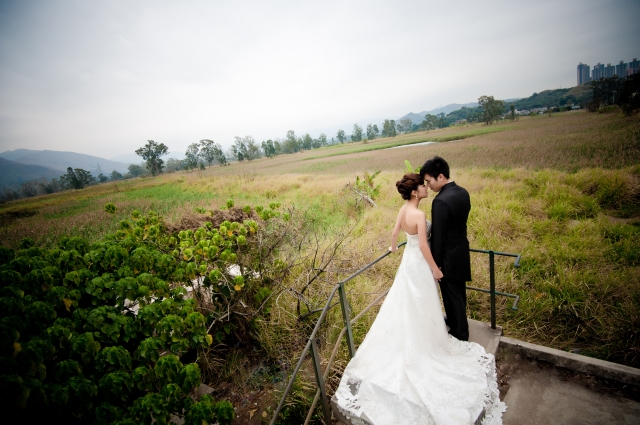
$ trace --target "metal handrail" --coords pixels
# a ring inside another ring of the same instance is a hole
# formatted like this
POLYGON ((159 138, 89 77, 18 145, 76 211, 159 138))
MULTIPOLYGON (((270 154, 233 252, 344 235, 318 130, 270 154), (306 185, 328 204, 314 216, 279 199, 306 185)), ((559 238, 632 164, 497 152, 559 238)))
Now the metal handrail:
MULTIPOLYGON (((348 282, 384 258, 391 254, 391 250, 387 252, 336 285, 331 292, 305 347, 288 383, 279 404, 274 413, 270 425, 274 425, 276 420, 293 385, 295 379, 310 348, 313 352, 314 367, 316 374, 316 378, 323 401, 323 408, 325 416, 330 419, 330 410, 324 386, 324 376, 321 371, 320 363, 315 342, 315 335, 319 328, 328 310, 332 307, 331 302, 337 290, 340 292, 340 302, 342 310, 350 356, 352 358, 355 354, 355 349, 349 316, 349 310, 344 288, 344 284, 348 282)), ((403 242, 398 245, 399 248, 407 244, 403 242)))
MULTIPOLYGON (((325 383, 338 350, 342 337, 346 335, 350 358, 354 358, 355 350, 351 325, 354 323, 387 295, 389 288, 362 311, 353 319, 349 319, 350 313, 344 285, 392 253, 388 251, 336 285, 332 290, 313 330, 310 335, 303 351, 270 422, 270 425, 274 425, 290 391, 297 375, 310 349, 311 349, 315 375, 318 386, 313 402, 305 421, 305 425, 309 422, 319 399, 322 399, 323 411, 326 421, 330 421, 331 413, 325 387, 325 383), (321 362, 315 336, 327 312, 337 304, 331 304, 337 290, 339 294, 344 326, 338 337, 328 364, 324 373, 322 373, 321 362)), ((489 254, 490 264, 490 290, 468 286, 465 288, 484 292, 488 292, 491 296, 491 323, 492 329, 496 329, 495 320, 495 294, 515 298, 512 309, 517 310, 517 304, 519 300, 519 295, 504 293, 495 291, 494 255, 517 257, 513 265, 519 268, 520 254, 505 253, 488 250, 471 249, 469 251, 489 254)), ((400 248, 407 244, 403 242, 396 247, 400 248)))
POLYGON ((514 262, 514 267, 520 267, 519 263, 521 258, 521 254, 506 253, 489 250, 474 249, 470 248, 470 252, 485 253, 489 255, 490 290, 467 286, 466 288, 483 292, 487 292, 490 294, 491 316, 491 328, 496 330, 496 319, 495 296, 499 295, 516 298, 512 307, 513 310, 517 310, 517 305, 519 301, 519 295, 497 292, 495 289, 495 274, 494 267, 495 255, 513 257, 517 258, 514 262))

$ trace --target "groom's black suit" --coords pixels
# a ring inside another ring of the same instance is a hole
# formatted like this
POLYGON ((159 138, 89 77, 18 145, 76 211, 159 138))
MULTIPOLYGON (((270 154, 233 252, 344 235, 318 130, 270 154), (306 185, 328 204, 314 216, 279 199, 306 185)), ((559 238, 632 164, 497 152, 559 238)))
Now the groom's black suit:
POLYGON ((431 248, 436 265, 442 270, 444 276, 440 282, 440 286, 447 319, 447 323, 450 328, 450 334, 460 340, 468 341, 469 331, 466 313, 466 282, 471 280, 471 274, 469 244, 467 237, 467 220, 471 206, 468 192, 454 182, 450 182, 442 187, 432 202, 432 215, 431 248))

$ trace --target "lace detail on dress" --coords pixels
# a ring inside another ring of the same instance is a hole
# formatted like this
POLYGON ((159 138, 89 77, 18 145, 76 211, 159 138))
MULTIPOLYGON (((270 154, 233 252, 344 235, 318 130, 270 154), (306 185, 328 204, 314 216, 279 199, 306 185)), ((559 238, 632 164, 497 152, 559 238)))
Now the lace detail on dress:
POLYGON ((502 423, 501 417, 507 406, 499 400, 494 357, 476 343, 460 341, 447 334, 440 305, 437 287, 430 270, 420 251, 417 235, 407 235, 407 245, 392 287, 365 339, 345 370, 336 394, 338 409, 356 425, 420 424, 475 424, 477 419, 484 425, 497 425, 502 423))

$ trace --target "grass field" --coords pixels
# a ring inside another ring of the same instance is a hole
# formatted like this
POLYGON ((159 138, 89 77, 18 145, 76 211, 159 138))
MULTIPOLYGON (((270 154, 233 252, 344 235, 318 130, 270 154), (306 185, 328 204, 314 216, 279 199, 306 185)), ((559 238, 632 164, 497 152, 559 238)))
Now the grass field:
MULTIPOLYGON (((497 289, 521 295, 519 311, 510 311, 511 300, 499 298, 498 323, 504 327, 506 335, 561 349, 581 348, 581 353, 637 367, 640 361, 640 119, 616 114, 590 114, 582 111, 527 118, 508 124, 465 126, 327 148, 209 169, 99 185, 78 191, 55 194, 0 205, 0 238, 5 246, 15 246, 22 237, 32 237, 39 245, 50 246, 61 236, 81 235, 95 241, 116 228, 116 223, 134 209, 158 211, 169 222, 177 222, 196 207, 219 208, 231 197, 237 205, 263 205, 276 201, 305 212, 305 216, 327 232, 337 234, 354 225, 348 249, 352 269, 385 251, 397 209, 403 204, 393 185, 403 172, 405 158, 417 166, 435 154, 445 157, 452 167, 452 178, 471 193, 472 211, 468 225, 471 247, 523 254, 522 267, 513 269, 511 260, 501 258, 497 263, 497 289), (375 181, 382 184, 376 207, 356 207, 353 196, 343 188, 364 172, 382 171, 375 181), (103 205, 110 201, 119 208, 115 216, 103 213, 103 205), (392 149, 387 147, 428 141, 441 141, 435 144, 392 149)), ((358 312, 391 284, 400 256, 395 256, 349 286, 354 312, 358 312)), ((488 295, 473 292, 469 294, 469 316, 486 321, 489 317, 488 295)), ((488 287, 488 268, 486 256, 472 255, 474 286, 488 287)), ((265 332, 297 328, 290 314, 275 315, 265 332)), ((326 330, 325 338, 331 340, 341 325, 337 311, 326 330)), ((370 314, 353 330, 361 340, 375 315, 370 314)), ((285 311, 296 301, 283 295, 277 307, 285 311)), ((429 214, 429 198, 421 206, 429 214)))

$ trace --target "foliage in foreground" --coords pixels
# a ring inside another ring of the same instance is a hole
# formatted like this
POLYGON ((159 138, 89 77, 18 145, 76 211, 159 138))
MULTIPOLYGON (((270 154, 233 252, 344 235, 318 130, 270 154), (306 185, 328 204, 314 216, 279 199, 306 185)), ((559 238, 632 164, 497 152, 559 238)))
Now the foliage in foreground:
MULTIPOLYGON (((255 273, 245 269, 243 274, 230 275, 229 266, 246 250, 259 225, 254 221, 236 222, 225 221, 216 228, 210 223, 205 227, 180 232, 177 238, 167 233, 161 219, 153 211, 143 218, 135 211, 131 220, 123 220, 117 232, 90 246, 82 238, 63 238, 56 249, 46 250, 32 246, 33 242, 25 239, 18 252, 0 247, 0 365, 0 397, 4 412, 23 421, 47 420, 103 424, 167 423, 175 414, 190 424, 214 423, 227 424, 233 419, 233 408, 229 402, 216 402, 208 395, 195 402, 189 395, 200 385, 201 370, 197 364, 182 364, 181 358, 185 353, 207 347, 212 343, 211 328, 219 341, 225 338, 222 329, 229 333, 230 324, 206 325, 206 318, 197 309, 197 298, 188 298, 185 286, 199 282, 208 292, 212 303, 227 307, 255 273)), ((260 217, 266 221, 280 213, 260 209, 260 217)), ((256 286, 257 293, 268 295, 269 289, 256 286)), ((114 205, 107 205, 107 213, 115 210, 114 205)))

